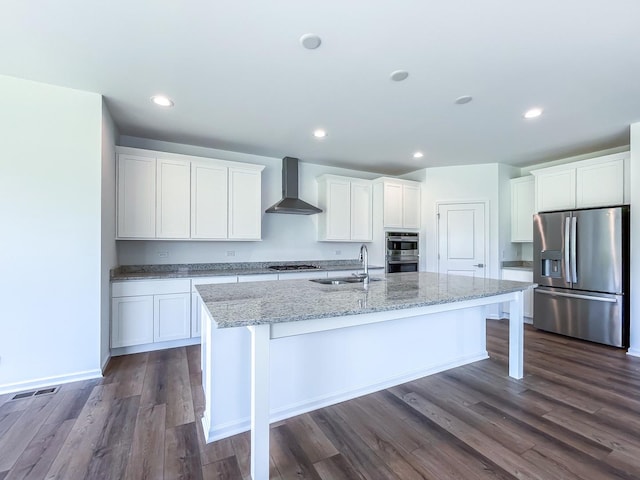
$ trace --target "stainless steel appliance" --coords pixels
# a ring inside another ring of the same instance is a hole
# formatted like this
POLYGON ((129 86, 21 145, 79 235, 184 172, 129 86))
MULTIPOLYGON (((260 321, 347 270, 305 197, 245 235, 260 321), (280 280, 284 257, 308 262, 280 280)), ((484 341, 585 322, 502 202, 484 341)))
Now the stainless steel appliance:
POLYGON ((409 272, 417 272, 419 259, 419 234, 411 232, 386 232, 385 238, 386 256, 386 264, 385 269, 386 273, 409 272))
POLYGON ((629 300, 629 206, 542 213, 534 216, 534 280, 539 286, 534 293, 534 315, 533 324, 536 328, 582 339, 620 347, 627 347, 629 343, 629 300))

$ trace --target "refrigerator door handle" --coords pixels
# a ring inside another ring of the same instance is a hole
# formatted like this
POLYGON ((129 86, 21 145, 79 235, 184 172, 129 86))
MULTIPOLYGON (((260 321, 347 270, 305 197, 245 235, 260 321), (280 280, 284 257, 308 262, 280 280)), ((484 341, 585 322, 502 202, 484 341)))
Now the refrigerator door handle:
POLYGON ((611 303, 617 303, 617 300, 614 298, 593 296, 589 295, 579 294, 575 294, 559 292, 543 290, 538 288, 534 291, 537 293, 553 296, 557 296, 573 298, 589 300, 611 303))
POLYGON ((571 226, 570 249, 571 277, 573 283, 578 283, 577 274, 577 254, 576 250, 577 236, 577 218, 572 216, 571 221, 571 226))
POLYGON ((566 283, 571 283, 570 270, 570 218, 566 216, 564 227, 564 243, 563 247, 564 259, 564 278, 566 283))

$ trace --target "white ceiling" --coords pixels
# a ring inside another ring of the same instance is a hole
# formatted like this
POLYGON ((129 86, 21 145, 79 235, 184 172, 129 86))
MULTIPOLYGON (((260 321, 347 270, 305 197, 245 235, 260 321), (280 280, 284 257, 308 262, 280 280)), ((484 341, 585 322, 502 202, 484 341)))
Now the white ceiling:
POLYGON ((429 166, 498 162, 520 166, 627 144, 629 124, 640 120, 640 3, 636 0, 421 0, 264 0, 260 1, 76 0, 3 0, 0 21, 0 73, 100 93, 106 97, 107 104, 122 134, 276 157, 293 156, 304 161, 397 175, 429 166), (318 50, 305 50, 298 41, 301 35, 311 32, 323 38, 318 50), (165 93, 175 101, 175 107, 161 110, 148 100, 155 93, 165 93), (525 121, 521 114, 534 105, 545 109, 539 119, 525 121), (400 68, 411 73, 405 82, 392 82, 388 75, 400 68), (325 140, 314 139, 311 132, 321 126, 330 134, 325 140), (472 103, 457 106, 453 100, 462 95, 473 95, 472 103), (421 160, 411 158, 416 149, 425 152, 421 160))

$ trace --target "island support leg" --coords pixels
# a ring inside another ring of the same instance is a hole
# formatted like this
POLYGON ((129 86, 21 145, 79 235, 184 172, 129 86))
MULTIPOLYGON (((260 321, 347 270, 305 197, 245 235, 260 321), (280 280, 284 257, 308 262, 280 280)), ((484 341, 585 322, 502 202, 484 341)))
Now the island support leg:
POLYGON ((269 405, 270 325, 257 325, 248 327, 251 333, 251 479, 256 480, 269 480, 269 416, 269 405))
POLYGON ((509 324, 509 375, 514 378, 519 379, 523 378, 524 331, 523 318, 523 291, 515 292, 515 299, 511 300, 509 313, 510 317, 509 324))

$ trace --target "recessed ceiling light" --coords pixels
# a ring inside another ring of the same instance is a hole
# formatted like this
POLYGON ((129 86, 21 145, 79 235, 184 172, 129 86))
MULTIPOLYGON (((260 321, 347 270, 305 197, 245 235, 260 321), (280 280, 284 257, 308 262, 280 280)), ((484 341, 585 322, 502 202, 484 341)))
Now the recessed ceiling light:
POLYGON ((163 95, 155 95, 151 97, 151 101, 155 104, 159 106, 166 107, 170 107, 174 106, 174 102, 169 98, 163 95))
POLYGON ((424 156, 424 154, 422 152, 418 151, 413 154, 413 158, 418 159, 423 158, 424 156))
POLYGON ((466 104, 472 101, 473 97, 469 95, 466 95, 456 98, 455 103, 461 105, 466 104))
POLYGON ((524 113, 524 118, 529 119, 535 118, 540 116, 543 112, 544 111, 540 108, 532 108, 524 113))
POLYGON ((321 44, 321 39, 318 35, 310 33, 306 33, 300 37, 300 42, 304 48, 309 49, 314 49, 318 48, 321 44))
POLYGON ((391 80, 396 81, 402 81, 408 78, 409 74, 407 71, 401 70, 396 70, 391 73, 390 78, 391 80))
POLYGON ((325 130, 321 129, 316 129, 313 133, 314 137, 319 138, 324 138, 327 136, 327 132, 325 130))

